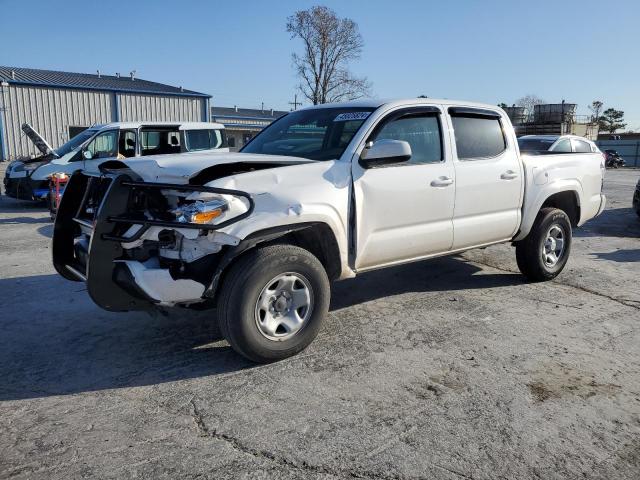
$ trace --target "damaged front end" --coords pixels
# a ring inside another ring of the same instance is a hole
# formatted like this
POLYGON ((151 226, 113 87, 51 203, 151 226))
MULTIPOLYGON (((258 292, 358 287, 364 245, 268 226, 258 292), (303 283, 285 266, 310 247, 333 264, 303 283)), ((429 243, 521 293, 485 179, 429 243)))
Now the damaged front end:
POLYGON ((69 181, 56 218, 53 240, 53 262, 57 271, 67 279, 86 282, 89 295, 102 308, 113 311, 143 310, 158 306, 192 306, 208 302, 207 292, 212 280, 212 274, 225 249, 238 246, 239 238, 217 231, 252 214, 254 203, 250 195, 242 191, 193 185, 141 182, 132 172, 124 173, 117 171, 99 176, 76 173, 69 181))

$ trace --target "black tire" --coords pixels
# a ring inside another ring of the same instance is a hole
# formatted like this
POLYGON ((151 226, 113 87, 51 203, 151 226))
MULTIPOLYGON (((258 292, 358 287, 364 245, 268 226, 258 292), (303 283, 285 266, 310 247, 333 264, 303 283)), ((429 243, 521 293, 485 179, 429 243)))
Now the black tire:
POLYGON ((308 251, 297 246, 285 245, 272 245, 257 248, 243 256, 231 268, 223 280, 218 301, 218 322, 222 334, 235 351, 252 361, 259 363, 267 363, 283 359, 299 353, 313 341, 319 331, 328 310, 330 298, 330 286, 326 271, 318 259, 308 251), (289 338, 278 340, 269 339, 261 332, 256 319, 256 304, 261 293, 276 276, 290 272, 303 276, 308 282, 313 298, 309 315, 298 331, 289 338))
POLYGON ((572 233, 570 220, 564 211, 553 208, 543 208, 538 214, 531 230, 526 238, 516 243, 516 258, 519 269, 524 276, 531 281, 536 282, 550 280, 556 277, 563 269, 566 264, 570 254, 572 233), (548 233, 555 225, 563 231, 564 237, 564 248, 554 265, 549 265, 543 258, 543 247, 548 233))

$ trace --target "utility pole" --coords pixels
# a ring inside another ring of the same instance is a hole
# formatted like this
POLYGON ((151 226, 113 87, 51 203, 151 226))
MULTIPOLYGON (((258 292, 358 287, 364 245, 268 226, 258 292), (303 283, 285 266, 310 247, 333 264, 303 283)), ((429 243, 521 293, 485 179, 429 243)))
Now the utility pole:
POLYGON ((296 109, 297 111, 297 106, 301 106, 302 104, 301 102, 297 102, 297 94, 295 94, 294 97, 294 102, 288 102, 290 106, 292 104, 294 112, 296 109))

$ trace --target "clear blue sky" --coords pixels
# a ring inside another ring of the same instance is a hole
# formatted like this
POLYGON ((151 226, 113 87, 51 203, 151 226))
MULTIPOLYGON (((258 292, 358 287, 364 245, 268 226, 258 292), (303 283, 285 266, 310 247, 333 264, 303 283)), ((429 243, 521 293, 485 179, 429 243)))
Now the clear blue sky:
POLYGON ((510 104, 529 92, 551 102, 565 101, 579 104, 579 113, 588 113, 586 106, 595 98, 626 112, 628 128, 640 130, 640 3, 636 0, 609 2, 583 1, 402 1, 292 1, 288 0, 198 1, 34 1, 0 0, 0 65, 17 66, 85 72, 124 73, 136 68, 138 77, 209 93, 215 105, 257 107, 264 100, 265 106, 288 110, 297 82, 291 67, 291 53, 300 45, 285 32, 286 17, 296 10, 323 3, 358 23, 365 42, 364 54, 351 70, 372 80, 374 93, 380 97, 407 97, 420 95, 510 104))

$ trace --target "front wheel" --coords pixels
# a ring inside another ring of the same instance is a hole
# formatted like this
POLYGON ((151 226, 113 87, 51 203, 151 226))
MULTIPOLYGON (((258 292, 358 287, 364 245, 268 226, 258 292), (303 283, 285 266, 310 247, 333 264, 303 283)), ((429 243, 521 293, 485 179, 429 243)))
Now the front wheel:
POLYGON ((273 245, 255 249, 244 256, 232 267, 224 279, 218 302, 218 321, 222 334, 236 352, 255 362, 265 363, 279 360, 296 354, 308 346, 317 334, 329 308, 330 292, 329 282, 325 269, 317 258, 305 249, 289 245, 273 245))
POLYGON ((569 257, 571 246, 572 235, 571 224, 567 215, 564 211, 553 208, 544 208, 538 214, 531 230, 526 238, 516 243, 516 256, 518 267, 523 275, 532 281, 543 281, 553 279, 562 271, 569 257))

